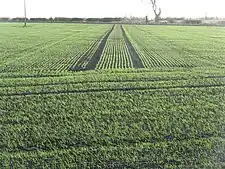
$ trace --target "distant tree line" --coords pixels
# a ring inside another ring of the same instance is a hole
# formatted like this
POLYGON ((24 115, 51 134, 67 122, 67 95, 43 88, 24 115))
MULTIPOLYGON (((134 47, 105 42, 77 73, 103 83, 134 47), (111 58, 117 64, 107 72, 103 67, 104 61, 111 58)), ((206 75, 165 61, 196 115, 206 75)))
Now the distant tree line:
MULTIPOLYGON (((27 18, 27 22, 57 22, 55 23, 60 22, 72 23, 75 22, 108 22, 106 23, 113 22, 119 22, 123 20, 123 18, 73 18, 59 17, 51 18, 53 17, 49 18, 27 18)), ((0 22, 23 22, 24 20, 24 18, 18 17, 14 18, 10 18, 4 17, 5 18, 0 18, 0 22)))
MULTIPOLYGON (((93 18, 75 18, 59 17, 51 18, 53 17, 49 18, 27 18, 27 22, 34 23, 115 23, 136 24, 146 24, 175 25, 220 25, 225 26, 225 18, 210 18, 208 17, 207 19, 203 18, 193 19, 195 18, 174 17, 172 17, 160 18, 156 23, 155 20, 150 20, 149 21, 147 17, 139 18, 141 17, 134 17, 126 18, 128 17, 120 18, 93 18), (209 21, 210 19, 214 21, 209 21)), ((24 18, 22 17, 11 18, 5 17, 0 17, 0 22, 24 22, 24 18)))
POLYGON ((174 17, 169 17, 165 18, 161 18, 162 21, 168 21, 166 22, 172 24, 177 23, 192 24, 198 24, 196 25, 201 24, 202 24, 202 20, 200 19, 189 19, 182 17, 178 18, 176 17, 172 18, 174 17))
POLYGON ((3 17, 1 19, 0 17, 0 21, 5 22, 9 21, 10 19, 11 18, 3 17))

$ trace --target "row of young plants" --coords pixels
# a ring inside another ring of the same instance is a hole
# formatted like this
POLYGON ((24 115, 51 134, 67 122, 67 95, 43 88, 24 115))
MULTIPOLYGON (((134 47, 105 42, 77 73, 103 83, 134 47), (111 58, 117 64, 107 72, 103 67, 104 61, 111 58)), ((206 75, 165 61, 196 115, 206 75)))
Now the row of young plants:
MULTIPOLYGON (((6 155, 0 159, 0 165, 3 169, 11 166, 15 168, 67 168, 71 169, 76 168, 142 168, 210 168, 216 168, 220 169, 224 168, 224 163, 218 161, 219 157, 215 157, 214 151, 206 147, 210 143, 206 138, 201 140, 177 142, 160 142, 156 144, 149 143, 135 144, 135 146, 121 146, 117 147, 103 146, 96 148, 78 148, 57 150, 45 152, 15 153, 9 157, 6 155)), ((214 149, 217 150, 218 155, 222 155, 224 150, 224 140, 219 139, 211 140, 214 149)))
POLYGON ((148 161, 160 166, 164 165, 170 165, 175 167, 179 165, 183 166, 195 163, 201 166, 215 164, 220 168, 223 162, 220 152, 224 147, 224 102, 224 88, 176 89, 163 90, 157 91, 153 90, 125 92, 107 92, 60 95, 46 95, 19 97, 1 97, 0 102, 1 109, 6 110, 0 117, 1 124, 0 139, 1 155, 7 159, 11 156, 14 156, 25 160, 30 158, 39 164, 38 157, 52 157, 59 158, 63 165, 70 166, 74 159, 79 160, 75 163, 79 164, 83 161, 86 162, 91 161, 102 165, 110 161, 119 161, 122 163, 131 163, 135 161, 148 161))
POLYGON ((106 43, 103 53, 99 62, 97 66, 97 69, 120 69, 133 68, 133 64, 127 47, 124 39, 122 33, 122 29, 121 31, 120 25, 116 25, 114 29, 110 35, 106 43))
POLYGON ((224 77, 222 72, 215 72, 214 75, 212 70, 208 72, 201 73, 194 71, 187 72, 185 71, 181 71, 178 73, 177 71, 161 72, 153 72, 151 70, 147 71, 141 71, 138 73, 135 71, 131 71, 128 73, 124 72, 112 73, 108 76, 109 73, 102 71, 102 73, 84 72, 78 73, 74 76, 72 73, 63 75, 56 76, 52 76, 48 75, 40 77, 14 78, 1 78, 0 81, 1 82, 0 89, 2 95, 18 94, 19 95, 41 94, 61 93, 66 93, 68 90, 68 93, 85 92, 97 91, 126 90, 133 90, 156 89, 179 88, 200 88, 218 86, 224 86, 224 77))
MULTIPOLYGON (((81 66, 85 66, 99 44, 96 41, 109 29, 110 25, 67 25, 66 27, 62 24, 50 25, 52 30, 50 33, 47 26, 33 25, 26 30, 10 27, 14 33, 2 30, 0 43, 2 47, 0 56, 2 60, 0 64, 0 72, 31 72, 35 73, 49 71, 54 71, 58 72, 70 69, 72 65, 74 68, 81 58, 85 58, 88 60, 81 66), (87 53, 94 43, 95 47, 87 53), (26 32, 26 38, 21 38, 26 32)), ((218 29, 216 33, 213 28, 207 29, 203 27, 200 28, 194 27, 186 29, 182 27, 128 26, 126 24, 125 28, 128 36, 144 64, 146 68, 157 67, 190 67, 197 66, 202 67, 206 66, 223 67, 224 63, 224 48, 221 44, 224 42, 223 37, 224 33, 222 29, 218 29)), ((120 25, 117 25, 109 38, 101 60, 98 65, 97 69, 120 68, 131 68, 133 67, 128 50, 121 33, 120 25)))
POLYGON ((76 72, 76 74, 75 74, 71 71, 55 72, 56 71, 40 72, 30 72, 30 73, 25 70, 26 71, 14 72, 8 72, 0 73, 0 80, 7 80, 12 81, 14 80, 19 82, 22 80, 33 79, 48 78, 53 79, 51 78, 73 77, 74 75, 81 77, 85 75, 91 78, 92 74, 96 79, 101 78, 106 76, 110 73, 113 77, 117 75, 121 75, 117 77, 121 77, 122 74, 124 77, 132 75, 136 78, 141 75, 145 75, 145 76, 149 75, 149 77, 160 76, 164 77, 167 75, 191 77, 210 77, 214 78, 224 77, 224 75, 225 71, 219 67, 194 67, 190 69, 191 68, 183 68, 179 67, 179 68, 157 67, 153 67, 155 68, 141 69, 106 69, 102 70, 100 69, 96 70, 84 71, 76 72))
POLYGON ((132 80, 118 81, 106 81, 98 82, 100 81, 86 82, 77 82, 73 81, 60 83, 56 81, 55 83, 44 84, 34 85, 24 85, 8 87, 0 87, 0 96, 15 95, 21 95, 44 94, 49 94, 53 93, 57 94, 57 92, 62 93, 90 92, 93 91, 97 92, 100 91, 109 91, 116 90, 120 91, 133 90, 161 89, 180 88, 193 88, 216 87, 221 87, 225 86, 224 78, 206 78, 200 79, 195 78, 191 79, 180 79, 174 80, 164 79, 156 81, 149 80, 139 81, 132 80))
POLYGON ((4 77, 0 78, 0 87, 11 87, 28 86, 55 85, 59 84, 76 83, 83 83, 104 82, 137 82, 135 81, 143 82, 147 81, 151 82, 158 81, 170 81, 177 80, 200 79, 204 78, 208 79, 212 78, 218 79, 222 79, 225 77, 221 75, 223 74, 216 74, 212 76, 208 75, 207 73, 205 74, 200 74, 194 71, 186 72, 163 72, 165 71, 159 72, 153 72, 153 70, 151 70, 143 72, 137 72, 134 70, 128 70, 131 72, 127 73, 122 71, 123 72, 118 72, 116 73, 104 71, 100 72, 84 72, 76 73, 76 76, 72 73, 68 74, 58 74, 53 75, 51 74, 47 74, 36 76, 34 75, 21 77, 17 75, 18 76, 8 77, 4 77), (110 77, 108 74, 111 73, 110 77))
MULTIPOLYGON (((149 45, 145 48, 150 51, 149 55, 154 54, 154 53, 168 60, 174 61, 178 61, 182 63, 180 66, 187 67, 191 66, 196 66, 203 67, 207 66, 216 67, 224 67, 224 47, 221 46, 222 43, 224 43, 224 35, 225 35, 223 30, 219 29, 215 32, 214 28, 198 27, 192 27, 188 28, 184 27, 170 27, 164 26, 158 27, 152 26, 151 28, 147 26, 137 26, 133 27, 129 27, 131 33, 137 34, 134 32, 138 31, 140 35, 139 38, 149 45), (149 48, 151 45, 151 50, 149 48)), ((134 39, 138 41, 138 38, 134 39)))
MULTIPOLYGON (((52 34, 47 34, 44 32, 45 30, 38 27, 30 27, 28 31, 34 31, 38 34, 34 38, 32 33, 28 34, 24 42, 20 42, 19 38, 14 43, 22 43, 29 47, 19 47, 15 49, 15 51, 8 52, 7 56, 3 57, 3 62, 1 62, 0 73, 9 72, 18 72, 25 71, 31 73, 45 72, 52 71, 58 72, 62 71, 69 70, 70 67, 75 66, 78 61, 86 52, 109 28, 109 25, 99 25, 95 26, 85 25, 75 25, 72 27, 68 27, 63 31, 60 29, 65 25, 57 25, 55 30, 52 31, 58 36, 52 36, 52 34), (38 38, 37 42, 34 40, 38 37, 46 36, 45 38, 39 39, 38 38), (30 44, 36 43, 36 46, 34 45, 29 45, 30 41, 33 43, 30 44)), ((5 42, 5 48, 10 47, 11 43, 6 40, 7 36, 7 34, 1 41, 5 42)), ((22 37, 24 35, 17 32, 18 37, 22 37)), ((92 55, 93 52, 88 54, 92 55)), ((52 28, 55 28, 53 25, 52 28)))
MULTIPOLYGON (((174 39, 178 39, 180 35, 180 41, 172 41, 171 45, 177 45, 176 49, 183 49, 186 53, 183 54, 183 57, 187 57, 194 62, 199 62, 203 66, 210 65, 224 68, 224 46, 222 45, 225 41, 225 34, 224 30, 217 27, 191 27, 187 29, 180 27, 173 27, 175 28, 170 28, 166 31, 171 31, 175 32, 170 34, 165 35, 171 40, 173 35, 177 32, 177 36, 174 36, 174 39), (183 46, 183 48, 179 47, 183 46)), ((166 33, 165 28, 161 33, 166 33)), ((155 29, 152 30, 155 31, 155 29)))
MULTIPOLYGON (((93 29, 89 31, 82 31, 82 32, 81 36, 80 34, 74 38, 72 43, 73 47, 69 49, 70 54, 69 55, 71 58, 69 60, 62 57, 61 58, 59 61, 60 62, 55 62, 55 65, 50 62, 46 62, 50 64, 48 66, 52 67, 51 71, 56 71, 74 70, 78 69, 83 68, 87 65, 89 61, 94 54, 97 49, 101 39, 100 39, 105 33, 109 28, 111 26, 105 26, 105 25, 101 27, 100 26, 93 29), (88 32, 89 34, 86 33, 88 32), (58 66, 60 65, 61 67, 58 66)), ((67 47, 63 47, 64 50, 67 47)), ((64 55, 66 54, 61 54, 61 56, 64 55)))
MULTIPOLYGON (((210 62, 213 55, 206 57, 205 52, 198 56, 191 48, 198 47, 207 43, 210 51, 209 39, 212 37, 203 37, 203 41, 196 38, 205 33, 197 32, 202 28, 197 29, 196 35, 187 35, 195 30, 191 28, 169 27, 167 32, 164 27, 145 27, 139 26, 142 30, 132 26, 125 26, 126 32, 136 50, 146 52, 145 57, 149 54, 156 53, 148 59, 154 61, 154 69, 121 69, 99 70, 83 72, 57 72, 66 68, 68 64, 73 65, 78 62, 74 57, 84 56, 78 51, 86 52, 101 34, 108 29, 109 25, 85 25, 77 26, 71 25, 64 26, 52 25, 53 32, 61 32, 63 40, 58 43, 49 44, 52 51, 52 56, 44 51, 35 59, 35 54, 30 57, 21 53, 16 62, 12 62, 12 57, 3 63, 4 69, 0 76, 0 168, 114 168, 141 168, 225 168, 224 154, 225 148, 225 104, 224 69, 219 67, 222 63, 223 46, 217 44, 221 39, 211 45, 222 54, 214 57, 219 60, 210 62), (62 46, 68 55, 54 56, 62 46), (73 54, 69 48, 77 45, 79 49, 75 50, 73 54), (92 32, 88 36, 81 28, 92 32), (153 43, 149 41, 149 33, 152 33, 152 39, 153 43), (52 64, 51 71, 45 73, 52 64), (73 44, 74 38, 80 41, 73 44), (193 66, 201 66, 198 68, 189 68, 193 66), (184 61, 186 65, 178 65, 184 61), (52 159, 53 163, 45 162, 52 159), (141 36, 143 43, 138 40, 141 36), (191 44, 192 39, 197 40, 191 44), (178 67, 173 67, 176 62, 178 67), (180 36, 176 38, 176 32, 180 36), (62 59, 62 63, 56 62, 62 59), (16 70, 16 73, 9 73, 16 70), (215 68, 217 64, 219 68, 215 68)), ((120 29, 116 26, 108 40, 120 41, 121 35, 120 29)), ((0 43, 7 42, 4 50, 11 45, 5 40, 0 39, 0 43)), ((42 32, 44 28, 33 27, 42 32)), ((32 49, 27 46, 22 52, 32 49)), ((18 31, 18 37, 15 41, 22 38, 18 31)), ((216 36, 222 35, 215 32, 216 36)), ((141 60, 147 65, 147 61, 141 60)))
POLYGON ((149 35, 148 33, 144 32, 136 27, 132 26, 127 26, 126 29, 127 34, 140 57, 142 61, 146 68, 155 67, 191 67, 195 65, 190 64, 184 60, 180 59, 179 55, 176 55, 174 51, 168 50, 167 46, 159 41, 154 37, 154 34, 149 35))

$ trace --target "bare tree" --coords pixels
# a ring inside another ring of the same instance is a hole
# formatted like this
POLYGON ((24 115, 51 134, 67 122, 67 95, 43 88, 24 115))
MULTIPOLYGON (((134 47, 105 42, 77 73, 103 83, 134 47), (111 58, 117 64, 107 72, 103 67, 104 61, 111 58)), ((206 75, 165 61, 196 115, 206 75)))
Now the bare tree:
POLYGON ((26 0, 24 0, 24 17, 25 15, 24 20, 24 27, 28 26, 27 25, 27 21, 26 10, 26 0))
POLYGON ((159 21, 161 14, 161 8, 158 9, 158 13, 157 10, 156 0, 150 0, 152 5, 153 10, 155 15, 155 22, 159 22, 159 21))

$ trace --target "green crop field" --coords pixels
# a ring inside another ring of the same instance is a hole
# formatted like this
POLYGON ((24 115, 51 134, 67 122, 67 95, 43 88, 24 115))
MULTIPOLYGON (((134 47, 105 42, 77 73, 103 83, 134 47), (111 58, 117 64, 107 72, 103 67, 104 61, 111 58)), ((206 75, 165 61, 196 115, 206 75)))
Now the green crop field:
POLYGON ((71 169, 78 168, 218 168, 225 168, 225 44, 225 28, 219 27, 123 25, 101 24, 30 24, 25 29, 19 24, 2 24, 0 26, 0 168, 67 168, 71 169))

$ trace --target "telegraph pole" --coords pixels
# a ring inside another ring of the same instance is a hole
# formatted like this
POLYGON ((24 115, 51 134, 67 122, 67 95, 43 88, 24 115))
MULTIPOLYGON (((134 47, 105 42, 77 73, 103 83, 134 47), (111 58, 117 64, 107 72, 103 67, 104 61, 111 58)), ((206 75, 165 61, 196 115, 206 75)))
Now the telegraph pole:
POLYGON ((25 15, 24 22, 24 27, 28 26, 27 25, 27 21, 26 10, 26 0, 24 0, 24 17, 25 15))

